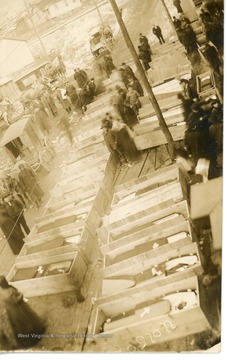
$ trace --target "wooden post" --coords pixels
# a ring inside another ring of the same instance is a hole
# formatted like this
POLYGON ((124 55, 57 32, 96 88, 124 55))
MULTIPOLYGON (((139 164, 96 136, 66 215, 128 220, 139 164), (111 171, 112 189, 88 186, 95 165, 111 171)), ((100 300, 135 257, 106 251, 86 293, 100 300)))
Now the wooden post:
POLYGON ((167 6, 165 2, 165 0, 161 0, 162 4, 169 19, 170 23, 171 26, 174 34, 175 35, 177 36, 176 30, 173 23, 173 20, 167 6))
POLYGON ((152 88, 148 80, 144 70, 140 61, 137 54, 133 44, 126 28, 120 12, 116 3, 115 0, 109 0, 118 22, 122 32, 124 38, 128 48, 131 54, 140 76, 142 80, 144 86, 148 94, 151 103, 158 118, 160 127, 165 135, 167 142, 169 146, 170 155, 172 160, 174 159, 173 151, 174 143, 173 139, 168 127, 162 114, 161 110, 153 92, 152 88))

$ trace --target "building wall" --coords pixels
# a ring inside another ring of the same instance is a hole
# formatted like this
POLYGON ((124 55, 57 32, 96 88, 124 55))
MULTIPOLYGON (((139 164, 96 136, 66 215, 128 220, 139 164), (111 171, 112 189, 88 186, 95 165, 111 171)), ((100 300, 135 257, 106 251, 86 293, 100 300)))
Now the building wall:
POLYGON ((19 98, 21 93, 18 88, 16 84, 12 81, 7 82, 3 84, 2 85, 0 80, 0 97, 5 97, 11 100, 11 101, 15 101, 15 99, 19 98))
POLYGON ((43 11, 40 10, 36 8, 34 8, 32 17, 32 20, 30 18, 28 18, 25 20, 27 25, 31 30, 34 26, 33 23, 34 22, 36 25, 37 26, 38 26, 44 23, 48 20, 48 18, 47 14, 43 11))
POLYGON ((34 62, 34 59, 32 54, 26 42, 22 41, 3 39, 0 43, 0 75, 3 76, 9 75, 14 72, 19 70, 28 65, 34 62))
POLYGON ((56 1, 56 3, 49 6, 47 12, 50 19, 60 16, 81 6, 81 1, 79 0, 59 0, 61 1, 56 1))

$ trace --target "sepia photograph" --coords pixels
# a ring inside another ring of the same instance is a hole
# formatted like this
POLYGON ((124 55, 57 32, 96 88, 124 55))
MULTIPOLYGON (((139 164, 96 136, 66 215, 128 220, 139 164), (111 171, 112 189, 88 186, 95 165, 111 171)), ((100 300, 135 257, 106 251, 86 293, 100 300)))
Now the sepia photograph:
POLYGON ((0 354, 21 353, 109 354, 162 353, 221 354, 223 349, 222 306, 223 168, 224 7, 223 0, 0 0, 0 354))

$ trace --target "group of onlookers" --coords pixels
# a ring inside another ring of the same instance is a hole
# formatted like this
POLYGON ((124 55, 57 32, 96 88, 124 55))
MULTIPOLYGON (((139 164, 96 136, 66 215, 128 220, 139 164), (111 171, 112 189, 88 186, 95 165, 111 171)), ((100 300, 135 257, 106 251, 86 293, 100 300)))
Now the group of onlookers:
POLYGON ((39 208, 42 204, 42 198, 44 193, 40 186, 36 173, 33 170, 25 161, 20 161, 18 164, 18 170, 17 176, 11 176, 9 175, 3 180, 2 193, 0 200, 0 227, 8 242, 14 254, 18 255, 24 243, 25 234, 29 234, 30 230, 26 222, 24 215, 24 211, 26 208, 35 206, 39 208))

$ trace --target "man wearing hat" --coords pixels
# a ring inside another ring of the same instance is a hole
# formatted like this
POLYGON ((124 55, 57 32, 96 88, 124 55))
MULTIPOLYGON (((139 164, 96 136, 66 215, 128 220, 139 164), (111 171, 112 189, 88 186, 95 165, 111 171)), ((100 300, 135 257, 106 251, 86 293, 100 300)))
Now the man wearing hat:
POLYGON ((115 162, 121 166, 122 165, 127 161, 118 149, 117 142, 117 137, 115 133, 111 130, 113 125, 111 119, 106 117, 102 120, 100 129, 103 129, 103 134, 104 140, 108 149, 112 155, 115 162))
POLYGON ((7 194, 2 198, 5 209, 7 216, 13 220, 13 221, 18 223, 23 230, 24 230, 27 235, 30 233, 30 230, 26 222, 24 215, 24 207, 22 203, 18 200, 11 194, 7 194))
POLYGON ((74 78, 77 82, 79 88, 84 88, 87 84, 88 80, 88 76, 86 72, 83 70, 79 68, 75 68, 74 71, 74 78))
POLYGON ((196 102, 191 105, 191 112, 186 120, 187 125, 191 128, 195 127, 201 123, 206 117, 206 113, 201 107, 199 103, 196 102))

